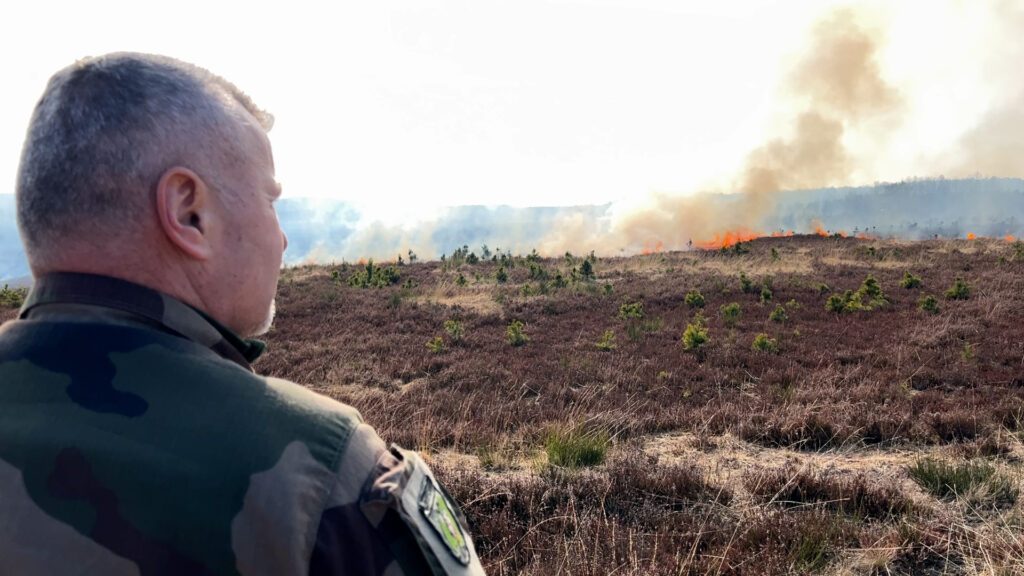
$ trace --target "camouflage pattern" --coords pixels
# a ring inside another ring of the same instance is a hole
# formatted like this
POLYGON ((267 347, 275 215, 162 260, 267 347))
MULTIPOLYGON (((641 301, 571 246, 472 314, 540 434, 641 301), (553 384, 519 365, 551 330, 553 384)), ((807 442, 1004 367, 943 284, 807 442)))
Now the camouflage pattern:
POLYGON ((19 317, 0 328, 0 574, 94 574, 117 575, 186 574, 483 574, 460 512, 416 454, 387 447, 354 409, 286 381, 256 376, 249 365, 265 348, 260 342, 243 340, 199 311, 157 292, 112 278, 59 273, 39 278, 19 317))

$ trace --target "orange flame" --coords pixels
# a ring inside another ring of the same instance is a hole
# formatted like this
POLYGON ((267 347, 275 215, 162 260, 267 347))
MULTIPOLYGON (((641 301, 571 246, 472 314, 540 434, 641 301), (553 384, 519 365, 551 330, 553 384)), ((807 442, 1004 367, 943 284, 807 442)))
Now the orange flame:
POLYGON ((647 255, 659 253, 663 251, 664 247, 663 242, 659 240, 652 246, 649 242, 645 241, 644 246, 642 252, 643 255, 647 255))
POLYGON ((764 236, 763 234, 746 229, 738 230, 715 234, 711 240, 695 243, 699 248, 708 250, 713 249, 727 248, 739 243, 753 240, 764 236))
POLYGON ((814 233, 822 237, 826 237, 829 235, 827 231, 820 220, 814 219, 811 223, 814 229, 814 233))
POLYGON ((966 236, 967 240, 975 240, 977 237, 974 233, 970 232, 968 232, 966 236))
POLYGON ((1012 243, 1016 241, 1016 239, 1013 235, 1007 234, 1008 235, 1004 236, 1004 240, 1009 243, 1012 243))
POLYGON ((357 262, 358 265, 362 266, 367 264, 367 260, 364 258, 359 258, 357 262))

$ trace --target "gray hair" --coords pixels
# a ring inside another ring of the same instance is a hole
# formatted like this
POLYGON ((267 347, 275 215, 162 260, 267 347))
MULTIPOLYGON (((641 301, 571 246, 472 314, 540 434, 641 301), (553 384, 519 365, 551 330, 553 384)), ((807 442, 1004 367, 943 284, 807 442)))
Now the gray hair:
POLYGON ((84 232, 91 238, 119 238, 146 219, 152 192, 164 171, 177 164, 187 167, 216 182, 218 168, 242 155, 235 145, 241 117, 247 112, 267 131, 274 120, 231 83, 199 67, 167 57, 133 53, 116 53, 84 59, 56 73, 50 80, 32 115, 23 150, 16 183, 18 223, 28 256, 60 249, 60 241, 80 241, 84 232))

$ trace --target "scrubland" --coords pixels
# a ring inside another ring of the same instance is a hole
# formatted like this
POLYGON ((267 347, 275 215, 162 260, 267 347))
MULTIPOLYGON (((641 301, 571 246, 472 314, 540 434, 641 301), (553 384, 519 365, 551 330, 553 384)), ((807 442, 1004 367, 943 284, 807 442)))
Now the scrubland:
POLYGON ((259 372, 290 379, 357 407, 385 440, 423 451, 466 515, 483 561, 491 574, 1024 574, 1024 508, 1020 496, 1024 465, 1024 246, 996 240, 900 242, 811 236, 761 239, 724 250, 677 252, 618 258, 508 256, 467 264, 465 250, 444 261, 399 265, 374 287, 374 269, 352 264, 288 268, 282 276, 270 352, 256 364, 259 372))

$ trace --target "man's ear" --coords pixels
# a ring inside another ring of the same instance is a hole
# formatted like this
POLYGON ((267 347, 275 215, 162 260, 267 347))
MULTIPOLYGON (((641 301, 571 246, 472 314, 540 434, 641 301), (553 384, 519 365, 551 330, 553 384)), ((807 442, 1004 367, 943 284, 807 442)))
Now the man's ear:
POLYGON ((185 254, 197 260, 208 260, 213 252, 210 242, 209 227, 213 220, 210 190, 198 175, 186 168, 174 167, 167 170, 161 177, 156 188, 156 206, 159 223, 165 235, 170 242, 185 254))

